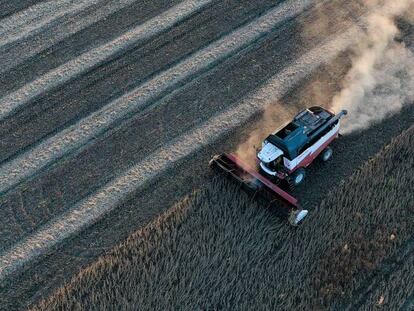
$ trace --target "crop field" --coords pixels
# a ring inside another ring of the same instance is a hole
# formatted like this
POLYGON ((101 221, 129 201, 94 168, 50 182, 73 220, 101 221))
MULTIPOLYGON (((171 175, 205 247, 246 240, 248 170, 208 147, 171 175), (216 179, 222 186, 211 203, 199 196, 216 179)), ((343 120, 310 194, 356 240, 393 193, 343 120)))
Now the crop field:
POLYGON ((412 159, 414 112, 414 7, 410 0, 221 0, 116 0, 38 0, 0 1, 0 220, 0 310, 39 308, 132 308, 135 303, 147 308, 168 306, 225 308, 265 306, 276 308, 370 308, 377 305, 410 310, 414 304, 411 281, 412 215, 412 159), (261 140, 303 108, 318 105, 335 110, 345 108, 350 112, 342 127, 343 136, 333 143, 334 159, 325 165, 316 163, 307 170, 307 182, 292 193, 310 213, 309 221, 295 230, 237 188, 208 170, 208 161, 219 152, 233 151, 249 161, 261 140), (133 273, 126 278, 116 279, 132 267, 133 273))
POLYGON ((414 218, 414 194, 411 190, 414 184, 412 147, 414 143, 414 126, 395 139, 382 151, 332 191, 315 210, 313 216, 299 229, 293 230, 277 219, 272 211, 251 202, 248 195, 240 192, 240 187, 223 179, 211 178, 204 189, 193 194, 132 235, 111 253, 84 270, 51 298, 32 310, 72 310, 76 308, 99 310, 132 310, 137 307, 144 310, 187 309, 231 309, 235 306, 241 309, 269 309, 304 310, 330 306, 354 308, 363 306, 368 310, 378 304, 391 311, 406 304, 413 306, 414 282, 412 278, 414 218))

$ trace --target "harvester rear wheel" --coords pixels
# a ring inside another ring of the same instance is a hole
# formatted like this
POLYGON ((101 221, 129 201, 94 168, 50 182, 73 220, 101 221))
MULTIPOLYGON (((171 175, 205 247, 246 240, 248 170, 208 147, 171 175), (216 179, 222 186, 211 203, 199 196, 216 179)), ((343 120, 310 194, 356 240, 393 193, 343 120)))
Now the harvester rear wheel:
POLYGON ((328 161, 332 158, 333 152, 332 148, 328 147, 326 148, 325 148, 323 152, 320 154, 320 158, 323 162, 327 162, 328 161))

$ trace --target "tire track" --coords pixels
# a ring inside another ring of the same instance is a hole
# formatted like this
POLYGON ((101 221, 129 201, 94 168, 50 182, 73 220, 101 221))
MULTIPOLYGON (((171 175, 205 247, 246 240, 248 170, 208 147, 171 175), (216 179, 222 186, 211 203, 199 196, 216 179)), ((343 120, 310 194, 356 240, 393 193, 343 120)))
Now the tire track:
MULTIPOLYGON (((30 46, 51 45, 47 49, 29 58, 24 62, 0 74, 0 93, 4 96, 21 88, 25 85, 34 81, 40 77, 91 50, 112 41, 126 32, 142 24, 173 7, 181 1, 177 0, 169 1, 157 0, 150 3, 137 1, 118 10, 115 5, 111 5, 111 0, 105 0, 97 5, 91 6, 76 15, 60 19, 58 25, 51 25, 45 28, 37 35, 32 36, 16 45, 12 45, 7 51, 6 57, 10 58, 12 63, 16 62, 13 52, 20 54, 25 51, 29 56, 34 53, 30 46), (73 35, 64 34, 64 39, 57 42, 53 40, 57 33, 61 33, 63 29, 73 32, 74 28, 82 28, 73 35), (85 23, 89 24, 94 18, 99 20, 88 27, 82 27, 85 23), (107 15, 112 10, 113 14, 107 15)), ((178 27, 175 24, 172 28, 143 42, 140 46, 144 46, 178 27)), ((180 25, 200 14, 198 12, 178 23, 180 25)), ((27 105, 31 107, 46 96, 41 96, 27 105)), ((117 55, 105 61, 104 66, 120 56, 117 55)), ((213 5, 209 6, 200 12, 208 10, 213 5)), ((125 4, 117 2, 120 7, 125 4)), ((52 94, 62 88, 57 88, 52 94)), ((26 54, 21 57, 27 59, 26 54)), ((4 59, 3 64, 8 62, 4 59)))
POLYGON ((45 141, 28 152, 5 164, 0 169, 0 192, 5 192, 20 182, 48 165, 65 154, 81 146, 110 128, 113 123, 134 112, 145 107, 149 101, 193 75, 212 66, 216 62, 239 50, 272 30, 277 24, 295 16, 310 6, 314 1, 295 1, 291 0, 272 10, 256 20, 226 36, 191 56, 118 99, 110 103, 103 108, 45 141))
POLYGON ((175 24, 209 4, 213 0, 186 0, 163 13, 125 33, 121 36, 99 47, 89 51, 61 66, 53 70, 16 91, 11 93, 0 99, 0 120, 5 118, 32 99, 78 76, 103 62, 109 58, 136 43, 145 40, 162 32, 171 27, 175 24))
MULTIPOLYGON (((91 244, 104 245, 103 249, 110 250, 114 244, 126 238, 129 233, 149 221, 181 197, 192 191, 194 187, 203 186, 210 173, 205 170, 205 166, 212 154, 220 150, 231 150, 248 135, 254 121, 249 120, 248 124, 241 126, 222 137, 213 145, 206 146, 195 156, 187 157, 175 165, 164 174, 146 186, 144 191, 138 191, 118 204, 114 211, 96 224, 88 228, 75 237, 63 243, 49 256, 41 260, 36 266, 36 275, 31 268, 18 276, 14 275, 7 279, 0 291, 0 304, 11 309, 23 308, 28 303, 33 303, 61 284, 63 279, 68 279, 90 260, 75 257, 81 252, 79 245, 87 254, 91 244), (158 196, 162 192, 162 201, 158 196), (109 233, 107 228, 112 228, 109 233)), ((204 109, 199 113, 204 114, 211 101, 216 101, 220 93, 224 103, 217 108, 213 105, 209 108, 214 111, 232 105, 244 97, 246 93, 265 82, 270 76, 275 75, 289 62, 281 55, 288 55, 295 45, 285 49, 280 49, 289 38, 297 38, 296 34, 282 36, 277 33, 285 33, 298 23, 294 21, 285 24, 281 30, 273 31, 269 38, 263 38, 247 49, 187 84, 163 100, 162 105, 175 106, 168 109, 158 110, 161 115, 172 113, 179 115, 194 105, 204 109), (224 92, 220 92, 212 97, 202 89, 207 88, 213 92, 220 85, 226 85, 219 88, 224 90, 227 85, 232 93, 239 94, 230 98, 224 92), (276 54, 255 51, 263 50, 279 50, 276 54), (235 71, 241 76, 237 79, 229 80, 235 71), (253 69, 266 66, 266 71, 261 72, 253 69), (276 59, 280 66, 272 67, 276 59), (195 99, 194 103, 187 105, 187 101, 195 99), (173 105, 176 100, 184 106, 173 105), (197 100, 198 96, 204 100, 197 100)), ((379 128, 375 128, 367 134, 338 141, 335 145, 338 156, 334 158, 335 176, 331 174, 332 169, 315 168, 310 174, 322 190, 330 187, 349 174, 349 165, 341 165, 350 157, 354 157, 355 150, 359 151, 355 159, 357 166, 365 162, 367 158, 377 152, 377 147, 381 146, 407 126, 407 121, 402 125, 394 118, 393 122, 383 122, 379 128), (363 147, 366 141, 370 141, 368 149, 363 147), (330 177, 329 181, 325 178, 327 173, 330 177), (384 130, 380 136, 376 134, 384 130)), ((340 82, 342 76, 338 77, 337 66, 342 68, 344 55, 335 58, 334 64, 327 66, 301 81, 292 89, 293 93, 282 99, 288 106, 301 107, 307 104, 306 99, 310 92, 303 92, 307 84, 328 74, 334 80, 333 84, 340 82)), ((77 164, 82 165, 82 161, 72 162, 71 170, 76 165, 78 174, 68 174, 70 179, 80 177, 88 172, 77 164)), ((307 204, 309 197, 315 205, 321 200, 321 194, 309 194, 316 189, 310 189, 303 197, 307 204)), ((115 129, 94 144, 108 143, 108 137, 112 136, 111 132, 121 132, 115 129)), ((37 177, 29 182, 23 184, 30 188, 32 184, 44 182, 37 177)), ((122 132, 136 124, 131 122, 122 122, 122 132)), ((136 144, 132 135, 122 141, 136 144)), ((107 164, 106 153, 100 152, 101 160, 107 164)), ((112 161, 124 161, 130 163, 128 159, 114 157, 112 161)), ((290 59, 294 59, 303 53, 305 49, 301 49, 301 53, 294 53, 290 59)), ((54 185, 59 179, 49 177, 50 185, 54 185)), ((411 111, 402 113, 401 119, 407 119, 411 111)), ((98 256, 104 252, 98 251, 90 256, 98 256)), ((78 183, 73 187, 82 187, 84 183, 78 183)), ((89 161, 89 157, 83 157, 83 161, 89 161)), ((122 168, 113 172, 123 172, 122 168)), ((49 170, 42 175, 50 175, 49 170)), ((67 161, 63 159, 58 166, 67 161)), ((318 39, 312 47, 317 46, 318 39)), ((94 179, 89 178, 89 183, 94 179)))
POLYGON ((152 179, 161 174, 177 161, 194 153, 204 146, 211 143, 227 132, 247 121, 249 117, 258 112, 268 103, 273 102, 282 96, 296 83, 305 77, 322 64, 328 62, 348 46, 356 36, 357 28, 352 28, 335 38, 328 38, 324 44, 312 50, 285 69, 275 78, 258 91, 236 106, 216 116, 177 139, 166 146, 161 148, 151 156, 135 166, 69 211, 60 216, 29 237, 25 239, 0 256, 0 279, 4 279, 12 273, 22 268, 29 263, 38 259, 63 240, 79 232, 94 223, 104 215, 114 209, 119 201, 129 194, 144 186, 152 179))
MULTIPOLYGON (((279 72, 286 66, 309 50, 322 43, 323 38, 313 40, 305 49, 301 43, 301 26, 314 19, 315 8, 313 8, 295 18, 285 22, 275 28, 271 32, 235 54, 231 55, 200 74, 191 77, 167 93, 151 101, 148 108, 136 114, 129 115, 116 124, 112 128, 83 147, 66 155, 54 164, 40 171, 3 196, 0 202, 6 200, 12 195, 29 188, 35 188, 38 184, 42 184, 48 198, 47 207, 52 213, 48 218, 42 219, 37 225, 37 229, 51 219, 66 211, 81 200, 95 192, 115 177, 174 139, 213 116, 216 112, 233 106, 279 72), (59 204, 56 199, 62 199, 59 204)), ((30 233, 27 231, 20 235, 0 235, 0 252, 6 250, 30 233)), ((341 20, 329 35, 337 34, 340 30, 349 27, 348 19, 341 20)), ((29 201, 25 207, 30 213, 46 207, 29 201)), ((243 17, 245 24, 253 19, 243 17)), ((254 17, 258 15, 255 9, 250 16, 254 17)), ((13 229, 13 222, 4 225, 13 229)), ((187 22, 181 25, 184 29, 188 28, 187 22)), ((329 12, 331 5, 323 7, 329 12)), ((215 13, 208 8, 208 14, 215 13)), ((206 13, 203 11, 196 20, 206 13)), ((110 72, 104 72, 112 77, 110 72)), ((349 12, 347 7, 344 12, 349 12)), ((140 210, 136 213, 145 212, 140 210)))
POLYGON ((46 26, 53 22, 56 22, 58 19, 68 15, 75 15, 93 5, 99 4, 102 0, 82 0, 75 2, 72 0, 62 0, 58 1, 54 1, 42 2, 2 20, 0 27, 0 48, 14 42, 23 40, 32 34, 40 31, 46 26))
POLYGON ((0 60, 0 73, 5 72, 19 65, 25 61, 78 32, 104 19, 137 1, 138 0, 120 0, 115 2, 110 0, 100 0, 96 6, 92 4, 85 9, 74 14, 67 14, 56 22, 49 24, 34 34, 30 32, 30 35, 25 37, 25 40, 18 43, 7 46, 0 47, 0 52, 3 56, 0 60))
MULTIPOLYGON (((112 100, 119 97, 163 71, 176 64, 181 60, 241 26, 245 25, 256 17, 279 4, 282 0, 260 0, 254 3, 246 0, 238 1, 231 0, 223 2, 215 2, 164 32, 115 56, 101 65, 53 90, 36 98, 5 120, 0 122, 0 136, 5 137, 0 143, 0 163, 26 151, 28 147, 77 122, 82 118, 99 109, 112 100)), ((136 25, 136 20, 150 18, 161 11, 159 7, 144 7, 135 4, 123 10, 67 39, 15 69, 0 76, 0 92, 16 89, 33 80, 39 75, 68 61, 97 44, 115 37, 136 25)))

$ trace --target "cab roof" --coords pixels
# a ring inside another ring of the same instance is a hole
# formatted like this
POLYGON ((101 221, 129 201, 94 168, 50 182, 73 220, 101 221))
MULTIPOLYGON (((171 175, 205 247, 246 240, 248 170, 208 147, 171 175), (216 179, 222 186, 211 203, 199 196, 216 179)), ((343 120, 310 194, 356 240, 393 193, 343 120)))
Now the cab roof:
POLYGON ((309 141, 309 136, 335 115, 321 107, 315 106, 302 111, 288 124, 274 134, 268 136, 267 140, 284 151, 286 157, 292 159, 298 155, 298 151, 309 141))

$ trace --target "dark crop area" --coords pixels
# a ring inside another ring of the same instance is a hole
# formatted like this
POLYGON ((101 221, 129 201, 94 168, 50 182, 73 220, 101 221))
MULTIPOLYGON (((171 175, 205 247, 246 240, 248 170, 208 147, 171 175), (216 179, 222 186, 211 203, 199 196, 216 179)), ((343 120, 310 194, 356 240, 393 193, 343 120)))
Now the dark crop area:
POLYGON ((331 192, 300 228, 292 228, 275 216, 273 211, 256 204, 233 183, 216 178, 206 182, 205 189, 198 191, 134 234, 112 252, 82 271, 48 300, 43 302, 32 310, 89 310, 178 309, 229 309, 236 305, 239 309, 300 309, 305 310, 330 307, 338 308, 351 307, 370 309, 381 306, 389 310, 403 306, 410 308, 413 304, 412 258, 413 242, 410 238, 414 230, 413 155, 414 127, 411 127, 331 192))

